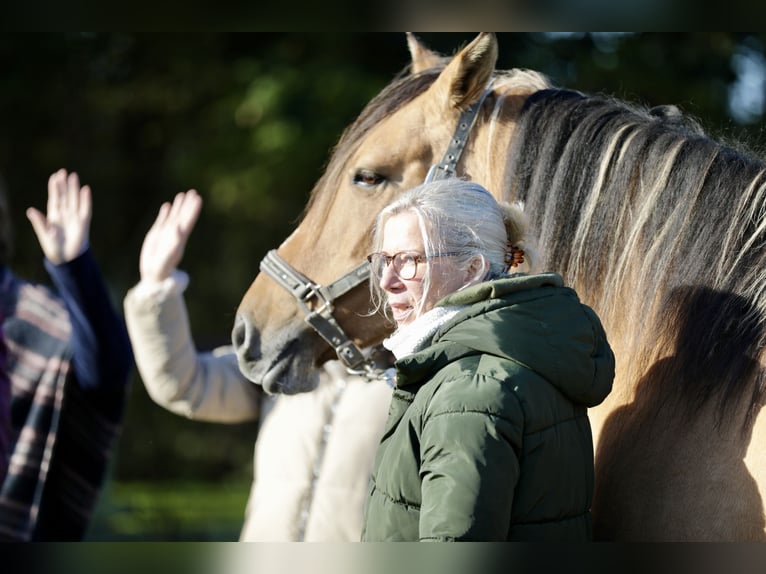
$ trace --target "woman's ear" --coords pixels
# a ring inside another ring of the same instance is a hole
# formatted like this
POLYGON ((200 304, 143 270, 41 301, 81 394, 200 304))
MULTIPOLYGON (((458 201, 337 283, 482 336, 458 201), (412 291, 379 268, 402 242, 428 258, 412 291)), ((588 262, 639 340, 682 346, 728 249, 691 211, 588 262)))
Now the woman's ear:
POLYGON ((485 256, 481 255, 473 257, 466 271, 466 284, 469 285, 476 284, 484 280, 490 268, 489 263, 485 256))

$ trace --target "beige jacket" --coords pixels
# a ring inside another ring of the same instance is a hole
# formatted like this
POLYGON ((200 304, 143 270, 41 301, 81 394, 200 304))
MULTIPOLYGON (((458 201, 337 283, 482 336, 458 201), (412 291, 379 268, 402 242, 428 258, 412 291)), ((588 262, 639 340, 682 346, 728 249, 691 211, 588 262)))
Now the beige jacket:
POLYGON ((189 279, 179 271, 161 284, 153 287, 141 282, 128 292, 124 301, 125 317, 139 373, 151 398, 164 408, 191 419, 227 423, 259 420, 259 434, 255 445, 254 476, 240 540, 248 541, 358 541, 361 533, 363 506, 373 460, 384 426, 392 391, 383 381, 368 382, 362 378, 347 375, 339 361, 327 362, 320 375, 320 384, 314 392, 291 396, 270 397, 240 374, 232 348, 224 347, 210 353, 196 352, 182 294, 189 279))

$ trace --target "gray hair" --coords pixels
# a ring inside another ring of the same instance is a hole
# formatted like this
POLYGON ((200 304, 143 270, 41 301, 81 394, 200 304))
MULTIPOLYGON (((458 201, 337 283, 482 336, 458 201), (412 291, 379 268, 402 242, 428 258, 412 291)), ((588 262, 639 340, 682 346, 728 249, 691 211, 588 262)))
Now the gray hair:
MULTIPOLYGON (((475 182, 455 178, 451 178, 422 184, 404 193, 381 211, 374 224, 372 236, 372 251, 379 251, 382 245, 382 232, 386 222, 393 216, 408 212, 416 215, 422 237, 426 258, 438 253, 453 252, 459 253, 452 259, 460 269, 466 270, 480 258, 481 264, 479 280, 490 280, 504 275, 507 271, 507 256, 510 246, 522 246, 526 230, 526 225, 521 206, 498 202, 484 187, 475 182)), ((370 285, 374 311, 385 310, 385 295, 377 282, 373 280, 370 285)), ((430 265, 424 277, 424 299, 431 286, 430 265)))

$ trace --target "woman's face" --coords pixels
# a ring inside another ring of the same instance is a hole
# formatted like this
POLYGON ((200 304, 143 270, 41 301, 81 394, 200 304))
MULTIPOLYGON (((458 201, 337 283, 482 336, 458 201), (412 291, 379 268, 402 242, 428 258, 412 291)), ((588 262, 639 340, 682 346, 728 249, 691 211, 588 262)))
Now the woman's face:
MULTIPOLYGON (((380 287, 385 291, 388 305, 391 309, 398 328, 411 323, 417 316, 417 310, 424 295, 424 281, 429 265, 431 269, 431 286, 422 308, 423 313, 432 309, 437 301, 460 288, 466 283, 468 273, 459 270, 455 267, 452 256, 431 258, 428 262, 423 260, 417 264, 416 274, 413 278, 405 280, 398 276, 392 263, 385 267, 380 278, 380 287)), ((389 217, 383 227, 381 252, 389 256, 402 252, 414 253, 424 255, 424 247, 416 214, 409 212, 405 212, 389 217)))

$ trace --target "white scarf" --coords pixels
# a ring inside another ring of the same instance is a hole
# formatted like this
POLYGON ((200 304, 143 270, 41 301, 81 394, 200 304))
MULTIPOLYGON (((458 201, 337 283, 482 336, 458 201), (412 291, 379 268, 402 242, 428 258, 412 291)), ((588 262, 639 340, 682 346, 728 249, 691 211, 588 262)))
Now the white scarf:
POLYGON ((382 343, 384 347, 392 352, 397 359, 407 356, 423 348, 425 344, 429 342, 438 329, 451 319, 465 307, 463 306, 451 306, 449 307, 435 307, 417 318, 411 323, 396 331, 382 343))
MULTIPOLYGON (((411 323, 396 331, 382 343, 384 347, 392 352, 397 360, 421 349, 429 342, 438 329, 462 310, 465 306, 452 306, 450 307, 436 307, 417 318, 411 323)), ((390 387, 394 388, 396 383, 396 368, 388 368, 383 374, 383 378, 390 387)))

